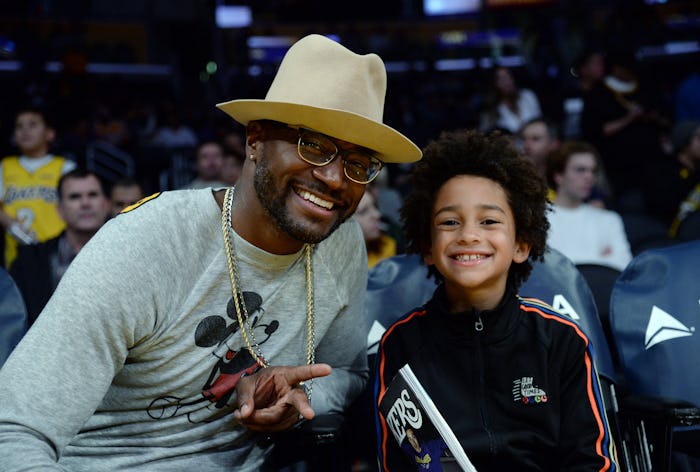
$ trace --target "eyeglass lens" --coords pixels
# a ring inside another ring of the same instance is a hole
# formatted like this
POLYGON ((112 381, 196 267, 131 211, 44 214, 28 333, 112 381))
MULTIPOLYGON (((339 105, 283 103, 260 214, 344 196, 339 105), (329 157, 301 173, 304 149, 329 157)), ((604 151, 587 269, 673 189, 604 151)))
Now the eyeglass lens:
MULTIPOLYGON (((320 166, 326 165, 332 161, 340 151, 335 143, 326 136, 312 132, 304 131, 300 133, 298 144, 298 148, 300 156, 309 163, 320 166)), ((361 152, 353 150, 348 153, 343 153, 344 171, 348 178, 358 183, 367 183, 375 178, 382 166, 381 162, 375 158, 361 152)))

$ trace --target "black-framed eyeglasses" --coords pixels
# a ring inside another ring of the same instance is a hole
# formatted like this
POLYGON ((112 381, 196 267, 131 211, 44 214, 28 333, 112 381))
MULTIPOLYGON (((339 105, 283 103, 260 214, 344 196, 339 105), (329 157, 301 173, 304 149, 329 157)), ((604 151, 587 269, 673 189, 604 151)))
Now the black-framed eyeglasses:
POLYGON ((371 154, 358 149, 341 150, 331 138, 323 134, 303 128, 290 125, 285 126, 298 131, 297 150, 299 157, 304 161, 312 165, 320 167, 330 164, 338 155, 342 156, 344 173, 349 180, 360 184, 367 184, 376 178, 383 166, 383 162, 371 154))

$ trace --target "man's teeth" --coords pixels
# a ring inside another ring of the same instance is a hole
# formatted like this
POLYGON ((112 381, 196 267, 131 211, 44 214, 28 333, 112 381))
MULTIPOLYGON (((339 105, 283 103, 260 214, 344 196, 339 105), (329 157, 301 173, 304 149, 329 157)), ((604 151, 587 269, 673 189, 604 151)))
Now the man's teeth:
POLYGON ((324 200, 306 191, 301 191, 300 196, 306 200, 310 201, 315 204, 329 210, 333 208, 333 203, 324 200))
POLYGON ((454 257, 459 261, 471 261, 483 259, 485 256, 481 255, 471 254, 472 255, 465 254, 461 254, 454 257))

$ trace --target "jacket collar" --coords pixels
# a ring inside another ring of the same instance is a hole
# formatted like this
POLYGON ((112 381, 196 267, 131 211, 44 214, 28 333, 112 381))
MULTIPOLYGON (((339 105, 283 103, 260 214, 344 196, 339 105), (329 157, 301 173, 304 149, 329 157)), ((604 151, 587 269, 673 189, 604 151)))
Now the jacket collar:
POLYGON ((505 337, 515 328, 519 311, 519 304, 514 283, 509 277, 504 295, 497 307, 490 310, 478 310, 474 309, 456 313, 450 313, 447 308, 447 301, 444 283, 437 288, 433 297, 429 303, 429 311, 434 311, 448 334, 448 339, 460 342, 465 341, 472 341, 478 336, 484 342, 495 342, 505 337), (477 325, 480 321, 482 329, 478 332, 477 325))

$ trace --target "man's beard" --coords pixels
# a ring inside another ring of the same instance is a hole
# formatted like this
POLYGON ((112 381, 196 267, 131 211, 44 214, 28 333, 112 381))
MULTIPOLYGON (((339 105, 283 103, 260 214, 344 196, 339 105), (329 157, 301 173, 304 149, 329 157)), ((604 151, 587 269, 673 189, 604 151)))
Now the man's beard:
POLYGON ((314 231, 310 225, 304 225, 302 221, 298 221, 291 217, 287 211, 286 200, 288 193, 294 191, 288 186, 282 189, 277 188, 265 158, 258 159, 254 177, 254 187, 258 198, 266 212, 273 218, 279 230, 285 233, 294 239, 304 243, 315 244, 321 242, 331 234, 346 220, 348 216, 343 215, 325 232, 314 231))

